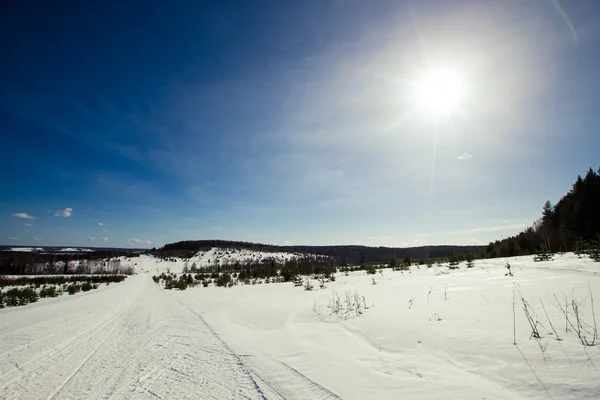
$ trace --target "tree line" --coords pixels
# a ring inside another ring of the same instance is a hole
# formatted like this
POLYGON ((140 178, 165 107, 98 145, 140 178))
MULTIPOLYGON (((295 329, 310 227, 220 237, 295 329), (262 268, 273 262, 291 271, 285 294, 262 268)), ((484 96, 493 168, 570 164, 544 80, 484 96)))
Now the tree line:
POLYGON ((486 257, 508 257, 512 256, 572 251, 597 253, 600 246, 600 168, 598 172, 590 168, 584 178, 578 176, 573 185, 571 190, 566 194, 554 205, 549 200, 543 205, 541 217, 534 224, 515 236, 489 243, 486 249, 486 257))
POLYGON ((477 254, 484 252, 486 246, 463 246, 441 245, 402 248, 378 246, 344 245, 323 245, 319 246, 307 245, 289 245, 283 246, 237 241, 215 240, 190 240, 167 244, 161 248, 151 250, 152 254, 158 257, 174 257, 189 258, 201 251, 207 251, 213 248, 243 249, 268 253, 281 252, 294 253, 302 255, 319 255, 333 258, 336 264, 341 266, 354 265, 360 265, 366 263, 386 263, 393 258, 402 258, 407 254, 414 259, 436 259, 447 258, 455 254, 466 254, 470 252, 477 254))
POLYGON ((66 254, 28 252, 0 251, 0 275, 31 275, 74 274, 132 274, 133 270, 127 267, 123 267, 120 262, 114 257, 123 256, 131 256, 131 253, 111 251, 92 252, 81 254, 66 254))

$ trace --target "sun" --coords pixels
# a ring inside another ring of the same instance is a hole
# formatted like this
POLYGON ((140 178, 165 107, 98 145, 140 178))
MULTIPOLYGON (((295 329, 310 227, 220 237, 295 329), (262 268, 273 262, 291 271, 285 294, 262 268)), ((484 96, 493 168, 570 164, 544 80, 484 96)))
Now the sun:
POLYGON ((419 76, 414 87, 417 107, 427 115, 433 115, 437 117, 453 115, 459 110, 461 105, 464 100, 466 86, 462 75, 456 71, 449 69, 439 69, 437 70, 430 70, 424 73, 419 76))

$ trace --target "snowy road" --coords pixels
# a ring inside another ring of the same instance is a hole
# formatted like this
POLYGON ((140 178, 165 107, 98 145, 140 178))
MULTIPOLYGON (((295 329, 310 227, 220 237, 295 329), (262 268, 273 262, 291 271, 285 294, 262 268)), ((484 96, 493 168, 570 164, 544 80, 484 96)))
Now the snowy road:
POLYGON ((227 346, 192 308, 174 298, 171 291, 163 290, 154 284, 147 274, 129 277, 125 282, 88 293, 46 301, 20 308, 1 310, 0 319, 0 399, 94 399, 98 398, 129 399, 161 398, 166 399, 196 398, 201 399, 260 399, 265 397, 242 358, 227 346))

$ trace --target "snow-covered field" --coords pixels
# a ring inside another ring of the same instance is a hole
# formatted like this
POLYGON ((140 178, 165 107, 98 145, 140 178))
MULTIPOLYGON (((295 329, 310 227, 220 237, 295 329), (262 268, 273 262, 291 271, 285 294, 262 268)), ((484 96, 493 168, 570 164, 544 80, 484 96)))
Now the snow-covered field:
POLYGON ((327 288, 308 291, 289 283, 236 286, 232 288, 196 287, 184 291, 166 290, 153 282, 150 276, 167 268, 183 268, 183 261, 167 262, 144 256, 130 259, 139 273, 118 284, 74 296, 42 300, 28 306, 0 310, 0 399, 76 398, 259 399, 600 399, 600 346, 583 346, 575 331, 580 328, 588 341, 593 339, 592 297, 600 301, 600 264, 568 254, 549 262, 533 263, 531 257, 475 261, 475 268, 450 271, 445 267, 412 267, 410 274, 383 269, 383 274, 367 275, 363 272, 337 273, 335 282, 327 282, 327 288), (519 293, 524 297, 541 338, 530 338, 532 333, 519 293), (344 312, 346 298, 357 298, 363 301, 364 310, 344 312), (572 325, 565 333, 565 297, 572 325), (576 321, 571 301, 579 305, 581 328, 576 321), (511 263, 514 277, 505 276, 505 262, 511 263), (339 296, 341 312, 332 312, 339 296), (516 328, 513 332, 513 308, 516 328))

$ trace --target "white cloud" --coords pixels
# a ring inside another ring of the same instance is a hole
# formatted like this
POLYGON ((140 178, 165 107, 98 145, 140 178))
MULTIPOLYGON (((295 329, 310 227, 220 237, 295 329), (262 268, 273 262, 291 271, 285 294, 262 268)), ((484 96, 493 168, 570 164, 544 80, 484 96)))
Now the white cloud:
POLYGON ((526 224, 520 223, 522 224, 506 224, 494 226, 479 227, 460 231, 454 232, 454 234, 462 234, 475 233, 490 232, 501 231, 513 229, 518 230, 522 230, 526 228, 526 224))
POLYGON ((15 218, 28 219, 36 219, 33 216, 29 215, 26 213, 17 213, 10 215, 15 218))
POLYGON ((17 241, 20 239, 17 237, 9 237, 7 238, 6 239, 6 240, 11 241, 17 241))
POLYGON ((64 210, 60 210, 60 209, 55 210, 55 214, 54 215, 58 217, 69 217, 72 215, 73 209, 71 208, 65 208, 64 210))
POLYGON ((417 240, 413 241, 410 241, 406 242, 404 241, 399 244, 403 247, 414 247, 419 246, 419 241, 417 240))
POLYGON ((32 227, 34 225, 31 223, 25 223, 24 226, 28 227, 32 227))
POLYGON ((473 158, 473 155, 465 152, 456 158, 460 161, 465 161, 470 159, 473 158))
POLYGON ((34 241, 41 241, 45 240, 44 238, 32 237, 31 240, 34 241))
POLYGON ((105 242, 109 240, 109 238, 105 237, 90 237, 86 238, 87 241, 96 242, 105 242))
POLYGON ((108 232, 108 230, 107 229, 103 229, 103 232, 108 232))
POLYGON ((149 240, 131 239, 128 242, 130 246, 140 245, 151 246, 153 243, 149 240))
POLYGON ((103 226, 103 223, 101 222, 98 223, 99 226, 103 226))
POLYGON ((480 244, 481 242, 477 239, 470 239, 470 242, 472 242, 476 244, 480 244))

